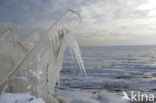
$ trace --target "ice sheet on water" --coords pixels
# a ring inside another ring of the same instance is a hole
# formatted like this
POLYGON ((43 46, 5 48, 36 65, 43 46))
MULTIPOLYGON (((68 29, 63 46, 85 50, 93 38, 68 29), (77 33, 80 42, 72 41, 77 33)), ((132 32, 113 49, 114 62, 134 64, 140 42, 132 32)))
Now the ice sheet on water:
MULTIPOLYGON (((135 46, 128 47, 124 46, 126 47, 84 47, 80 48, 83 54, 82 54, 86 68, 87 74, 87 81, 84 80, 80 75, 80 71, 76 70, 75 72, 74 69, 77 68, 77 65, 74 65, 74 62, 73 62, 71 57, 69 57, 68 52, 65 56, 65 58, 63 68, 64 68, 61 73, 61 84, 62 90, 59 91, 61 95, 63 91, 64 93, 62 96, 68 95, 65 92, 72 94, 68 97, 73 97, 72 93, 73 95, 75 91, 75 90, 80 91, 82 95, 78 95, 77 96, 77 97, 81 97, 81 96, 85 97, 90 98, 90 96, 88 97, 86 95, 83 91, 90 91, 94 90, 97 91, 101 91, 105 90, 107 91, 105 95, 103 95, 103 98, 107 99, 108 98, 107 94, 113 94, 119 96, 118 93, 122 93, 123 90, 128 91, 137 91, 146 92, 154 94, 156 94, 156 88, 155 90, 156 84, 156 68, 156 53, 152 52, 156 50, 156 46, 139 46, 135 47, 135 46)), ((113 100, 117 99, 119 98, 116 98, 113 100)), ((117 102, 113 102, 111 103, 115 103, 117 102)), ((101 103, 103 103, 102 100, 101 103)))
POLYGON ((84 91, 76 90, 70 90, 72 91, 68 90, 70 91, 62 91, 60 95, 65 97, 69 103, 131 103, 128 101, 121 101, 122 94, 115 93, 111 93, 107 91, 103 90, 99 91, 93 90, 82 90, 84 91))

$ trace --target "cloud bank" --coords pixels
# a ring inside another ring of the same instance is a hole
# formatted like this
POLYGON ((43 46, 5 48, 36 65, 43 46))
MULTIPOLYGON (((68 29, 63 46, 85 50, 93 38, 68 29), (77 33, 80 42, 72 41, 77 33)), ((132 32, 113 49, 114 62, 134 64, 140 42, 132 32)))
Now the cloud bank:
POLYGON ((79 30, 82 28, 77 28, 75 35, 81 45, 99 46, 104 45, 137 45, 152 44, 156 44, 156 6, 156 0, 0 0, 0 27, 5 25, 12 21, 17 21, 20 26, 24 26, 27 30, 31 29, 36 30, 45 30, 67 9, 72 9, 79 12, 82 16, 83 24, 84 22, 84 27, 83 31, 79 30))

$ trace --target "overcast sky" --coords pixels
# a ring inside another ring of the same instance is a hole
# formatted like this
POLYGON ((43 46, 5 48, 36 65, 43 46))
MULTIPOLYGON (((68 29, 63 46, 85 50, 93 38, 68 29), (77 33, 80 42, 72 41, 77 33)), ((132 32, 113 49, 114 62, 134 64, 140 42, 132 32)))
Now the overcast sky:
POLYGON ((139 45, 156 44, 156 0, 0 0, 0 27, 1 27, 13 21, 17 21, 19 26, 24 26, 27 28, 31 28, 37 31, 38 30, 45 29, 49 26, 67 9, 71 9, 76 11, 81 14, 84 25, 83 32, 78 29, 76 30, 77 32, 75 35, 80 45, 100 46, 103 45, 139 45))

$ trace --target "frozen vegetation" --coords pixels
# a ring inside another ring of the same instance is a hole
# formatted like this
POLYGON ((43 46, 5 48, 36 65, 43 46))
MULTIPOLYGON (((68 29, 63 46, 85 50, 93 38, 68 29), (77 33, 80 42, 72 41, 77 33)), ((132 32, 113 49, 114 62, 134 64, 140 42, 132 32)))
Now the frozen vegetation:
MULTIPOLYGON (((78 44, 75 40, 73 35, 74 31, 71 26, 69 20, 68 20, 71 15, 77 15, 74 17, 78 17, 78 22, 81 22, 81 18, 79 14, 76 12, 71 10, 67 10, 67 11, 63 13, 63 15, 58 18, 54 24, 49 27, 49 28, 44 34, 31 37, 26 41, 22 41, 18 40, 16 23, 13 23, 8 26, 0 36, 0 65, 1 69, 0 74, 0 102, 2 103, 6 103, 14 101, 13 103, 28 103, 29 101, 32 103, 38 102, 43 102, 43 99, 46 103, 55 102, 53 101, 58 101, 61 99, 55 99, 54 95, 55 87, 56 83, 59 84, 60 74, 61 69, 62 71, 62 64, 64 52, 68 47, 70 51, 70 52, 76 59, 82 73, 86 74, 86 73, 81 55, 78 44), (8 101, 8 97, 9 95, 10 99, 8 101), (41 99, 36 99, 39 98, 41 99)), ((72 20, 76 20, 73 17, 72 20)))

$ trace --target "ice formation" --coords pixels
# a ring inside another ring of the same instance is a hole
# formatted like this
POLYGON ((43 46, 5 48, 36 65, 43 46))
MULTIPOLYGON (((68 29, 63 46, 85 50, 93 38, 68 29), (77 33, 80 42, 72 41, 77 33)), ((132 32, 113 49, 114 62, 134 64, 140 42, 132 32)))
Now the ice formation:
POLYGON ((74 31, 71 29, 70 24, 67 19, 72 14, 70 13, 75 14, 81 19, 79 14, 77 12, 70 10, 65 11, 62 16, 49 28, 45 34, 41 36, 37 43, 33 41, 28 41, 24 46, 18 39, 16 35, 16 26, 15 24, 11 24, 0 36, 0 65, 1 69, 0 80, 0 91, 1 95, 5 93, 3 92, 20 93, 25 93, 29 92, 33 96, 42 98, 45 102, 50 102, 52 101, 52 97, 54 93, 56 82, 60 83, 59 82, 59 78, 60 72, 62 68, 62 64, 64 52, 68 47, 73 55, 75 56, 78 63, 82 72, 86 75, 86 73, 78 44, 75 40, 73 35, 72 35, 74 31), (6 38, 9 33, 10 33, 9 38, 6 38), (12 36, 11 40, 10 36, 12 36), (33 45, 28 45, 31 44, 33 45))

